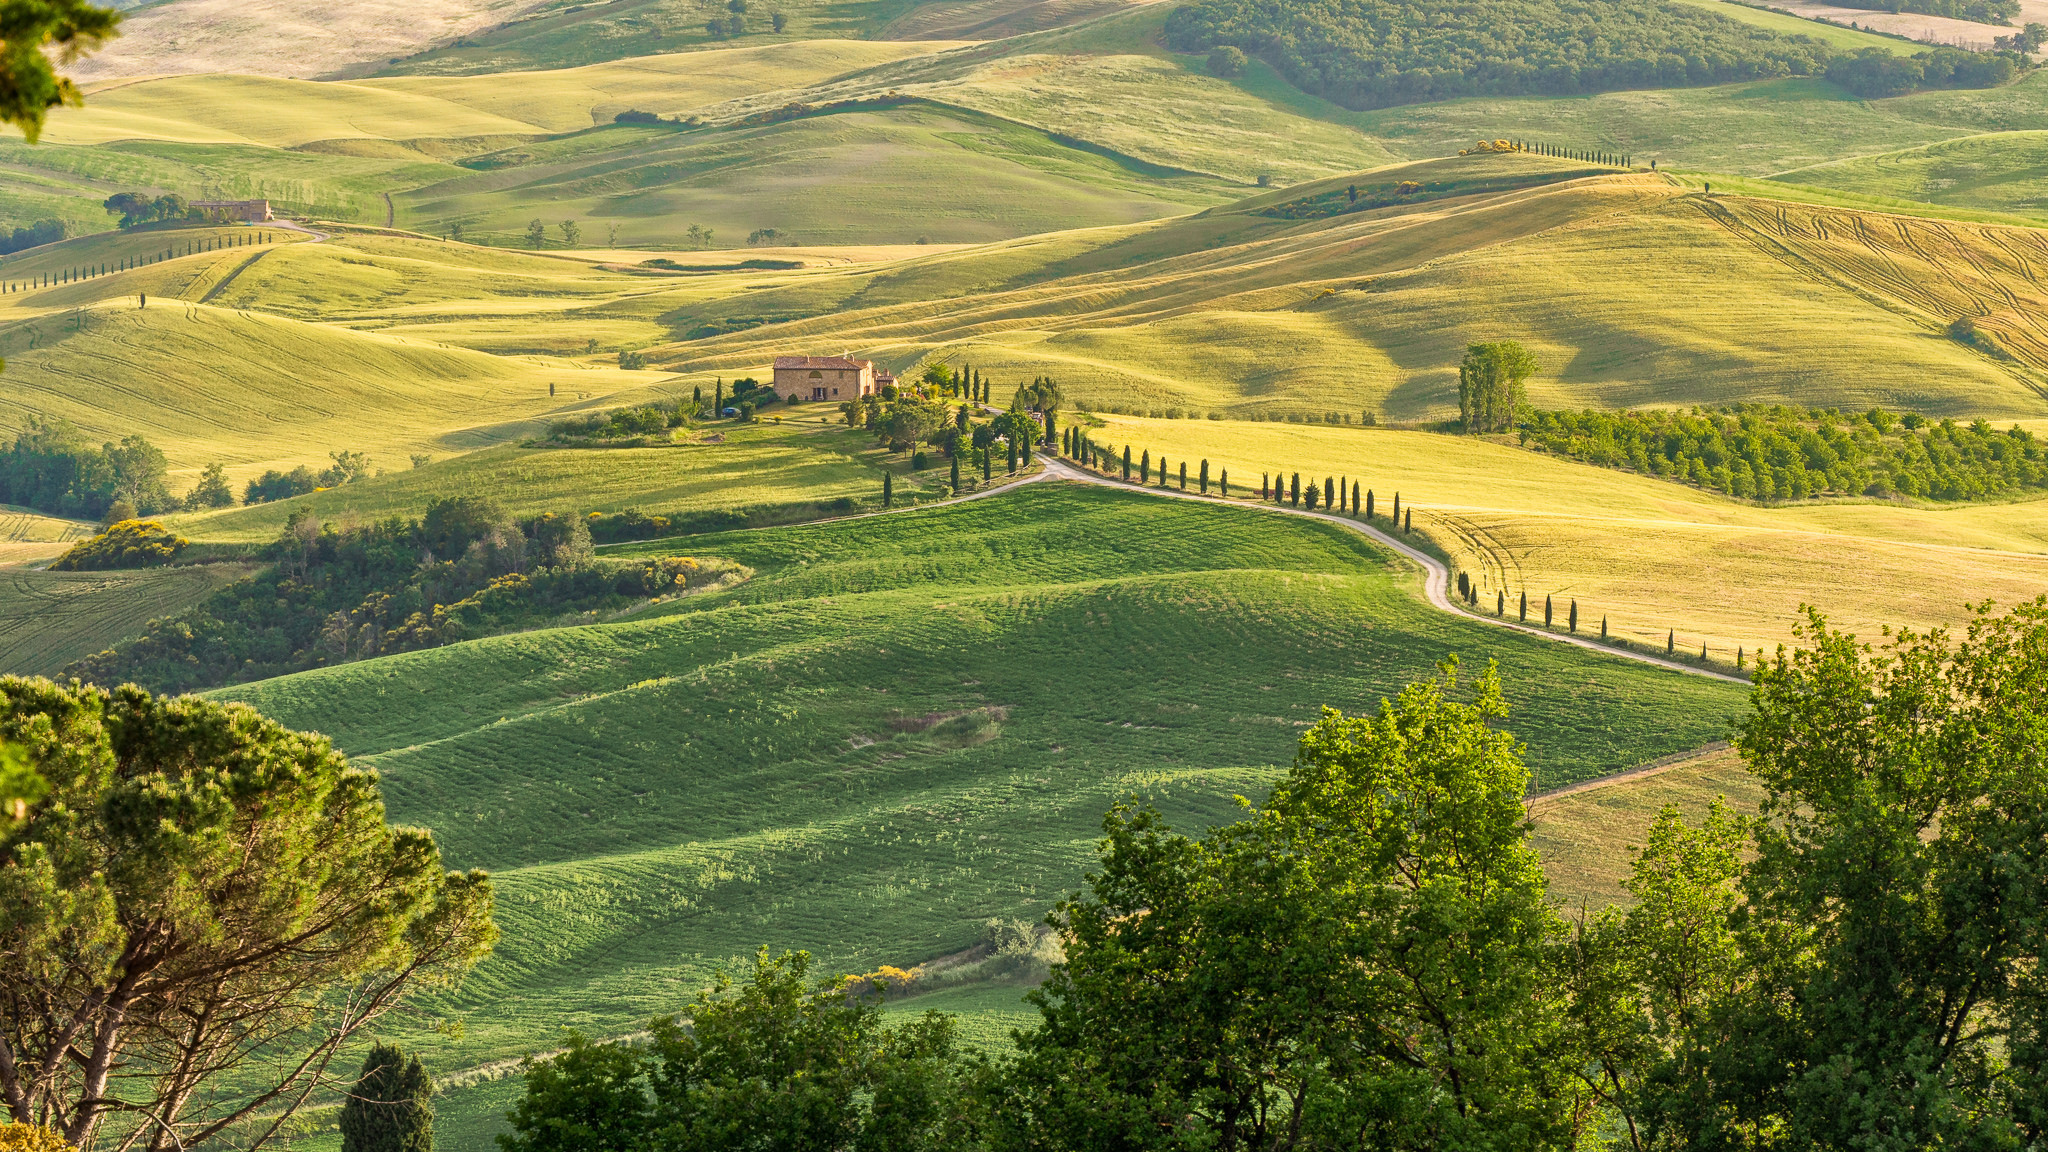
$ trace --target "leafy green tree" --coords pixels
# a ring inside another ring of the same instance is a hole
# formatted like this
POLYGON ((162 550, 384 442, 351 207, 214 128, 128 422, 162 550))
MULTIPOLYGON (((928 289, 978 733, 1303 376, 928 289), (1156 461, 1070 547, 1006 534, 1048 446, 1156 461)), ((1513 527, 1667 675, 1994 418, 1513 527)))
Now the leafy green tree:
POLYGON ((356 1082, 344 1102, 339 1116, 342 1152, 433 1152, 433 1085, 417 1055, 408 1059, 398 1047, 377 1043, 368 1052, 356 1082))
POLYGON ((56 73, 53 62, 70 62, 116 35, 121 13, 77 0, 12 0, 0 6, 0 122, 17 126, 31 145, 38 141, 49 109, 65 105, 81 106, 84 100, 74 83, 56 73))
POLYGON ((1292 771, 1247 818, 1194 839, 1166 828, 1157 813, 1120 804, 1106 819, 1101 864, 1082 892, 1054 912, 1067 960, 1031 998, 1042 1019, 1022 1035, 1012 1082, 1030 1106, 1022 1124, 1036 1147, 1227 1148, 1545 1149, 1570 1146, 1578 1097, 1556 1055, 1567 1034, 1563 1000, 1554 992, 1551 964, 1564 927, 1551 908, 1520 805, 1529 778, 1510 736, 1491 727, 1506 714, 1497 673, 1491 667, 1472 686, 1473 703, 1460 703, 1454 662, 1438 678, 1409 686, 1375 716, 1348 718, 1330 709, 1302 741, 1292 771))
POLYGON ((577 221, 572 219, 562 221, 559 225, 565 247, 574 248, 580 244, 581 232, 580 226, 577 221))
POLYGON ((618 1044, 593 1044, 576 1030, 569 1031, 564 1050, 546 1059, 528 1058, 521 1064, 525 1091, 506 1116, 513 1132, 495 1137, 502 1152, 620 1152, 642 1148, 652 1109, 641 1079, 645 1071, 646 1052, 618 1044))
POLYGON ((44 1123, 83 1148, 111 1115, 141 1110, 158 1122, 138 1138, 151 1150, 196 1146, 247 1122, 259 1144, 288 1122, 333 1053, 419 989, 451 983, 491 949, 491 883, 482 873, 446 873, 428 832, 387 825, 374 774, 355 769, 321 737, 287 730, 244 705, 14 678, 0 678, 0 739, 22 746, 50 792, 3 841, 9 867, 0 868, 0 1094, 17 1123, 44 1123))
POLYGON ((1742 885, 1746 909, 1738 928, 1747 982, 1714 1012, 1699 1041, 1705 1053, 1671 1094, 1663 1130, 1695 1147, 1728 1146, 1739 1138, 1765 1148, 2022 1148, 2041 1141, 2048 1116, 2048 987, 2040 967, 2048 932, 2048 740, 2040 686, 2048 681, 2048 600, 2035 600, 2002 617, 1982 606, 1962 639, 1903 631, 1876 649, 1830 627, 1816 610, 1798 633, 1801 644, 1757 665, 1750 714, 1737 729, 1736 744, 1767 791, 1742 885))
POLYGON ((526 1061, 526 1093, 510 1114, 514 1132, 497 1140, 504 1152, 603 1152, 614 1149, 685 1152, 701 1149, 845 1149, 849 1152, 948 1152, 977 1143, 972 1111, 964 1105, 973 1069, 963 1058, 952 1019, 934 1011, 890 1027, 883 1023, 877 985, 858 977, 813 981, 806 952, 771 957, 764 948, 743 983, 721 971, 714 986, 699 993, 683 1020, 664 1018, 652 1022, 649 1048, 589 1044, 579 1036, 557 1057, 526 1061))
POLYGON ((1470 345, 1459 369, 1459 393, 1460 417, 1466 431, 1478 433, 1505 431, 1512 427, 1517 413, 1525 404, 1525 380, 1537 370, 1535 358, 1515 340, 1470 345))
POLYGON ((227 507, 235 503, 234 495, 225 478, 223 465, 217 461, 206 466, 199 481, 185 498, 185 507, 193 510, 227 507))
POLYGON ((546 241, 546 228, 544 222, 536 218, 529 221, 526 230, 526 235, 529 247, 537 249, 542 248, 546 241))
POLYGON ((1611 907, 1579 925, 1570 944, 1571 1023, 1583 1086, 1614 1120, 1630 1148, 1639 1152, 1659 1145, 1658 1121, 1669 1110, 1671 1084, 1693 1077, 1704 1054, 1695 1043, 1703 1023, 1743 985, 1742 959, 1733 927, 1740 904, 1739 878, 1749 829, 1717 799, 1699 828, 1689 828, 1675 806, 1666 806, 1656 818, 1623 886, 1636 903, 1629 907, 1611 907))

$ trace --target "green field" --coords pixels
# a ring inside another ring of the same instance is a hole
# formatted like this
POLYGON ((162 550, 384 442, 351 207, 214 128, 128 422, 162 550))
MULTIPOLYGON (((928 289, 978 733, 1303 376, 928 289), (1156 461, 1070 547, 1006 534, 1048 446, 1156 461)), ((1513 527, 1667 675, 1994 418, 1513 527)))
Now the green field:
POLYGON ((882 468, 896 472, 899 498, 933 497, 947 476, 940 468, 909 476, 900 457, 889 461, 871 438, 845 429, 818 425, 817 416, 805 413, 786 423, 726 427, 715 444, 698 435, 674 447, 587 449, 499 447, 475 451, 287 501, 171 517, 168 524, 190 538, 209 542, 260 543, 275 539, 289 515, 307 508, 322 519, 418 517, 432 499, 449 496, 483 497, 524 515, 610 513, 633 509, 653 516, 757 509, 769 516, 786 507, 805 517, 818 515, 810 507, 845 498, 879 506, 882 468))
MULTIPOLYGON (((223 690, 293 725, 320 729, 382 775, 394 819, 431 825, 451 862, 497 872, 504 943, 458 997, 434 1010, 465 1019, 466 1041, 419 1036, 447 1072, 548 1044, 564 1025, 612 1035, 684 1000, 716 963, 766 945, 813 948, 827 968, 913 963, 971 946, 989 915, 1035 918, 1080 877, 1105 807, 1136 792, 1190 825, 1230 818, 1232 793, 1260 794, 1323 704, 1362 710, 1454 650, 1469 661, 1499 658, 1538 780, 1554 785, 1615 770, 1719 737, 1742 692, 1458 621, 1418 604, 1415 573, 1341 528, 1052 483, 1017 492, 949 507, 825 525, 691 538, 688 551, 750 566, 752 580, 630 622, 501 637, 223 690)), ((649 555, 676 547, 659 541, 624 551, 649 555)), ((475 1147, 473 1133, 453 1130, 451 1146, 475 1147)))
POLYGON ((194 605, 213 592, 254 571, 252 565, 212 564, 126 572, 53 572, 0 563, 0 674, 55 675, 68 663, 140 634, 150 620, 175 614, 194 605))

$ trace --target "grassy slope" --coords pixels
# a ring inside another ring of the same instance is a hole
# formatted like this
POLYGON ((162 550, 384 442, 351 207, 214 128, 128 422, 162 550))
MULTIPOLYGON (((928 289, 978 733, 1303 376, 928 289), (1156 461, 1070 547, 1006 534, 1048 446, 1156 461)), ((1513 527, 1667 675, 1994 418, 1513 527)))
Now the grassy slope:
POLYGON ((149 620, 178 613, 254 570, 246 565, 220 564, 125 572, 49 572, 14 566, 0 566, 0 674, 55 675, 65 664, 139 634, 149 620))
POLYGON ((1874 637, 1882 625, 1955 624, 1967 618, 1966 602, 1990 596, 2006 604, 2033 597, 2048 580, 2048 501, 1924 508, 1868 503, 1758 508, 1664 481, 1583 465, 1495 443, 1428 433, 1281 424, 1110 418, 1090 435, 1101 445, 1228 468, 1235 488, 1257 487, 1262 471, 1346 476, 1374 490, 1383 525, 1396 491, 1416 513, 1414 522, 1481 582, 1483 608, 1492 612, 1496 591, 1505 590, 1511 615, 1526 591, 1539 619, 1544 596, 1555 596, 1560 627, 1571 599, 1580 602, 1582 631, 1596 633, 1603 615, 1616 635, 1661 648, 1671 629, 1692 653, 1706 640, 1725 661, 1735 650, 1788 642, 1802 603, 1822 606, 1837 623, 1874 637))
POLYGON ((1259 794, 1323 703, 1363 710, 1451 650, 1471 661, 1500 658, 1539 780, 1554 784, 1609 771, 1718 736, 1741 692, 1459 622, 1418 604, 1411 572, 1341 529, 1058 484, 1017 493, 940 509, 821 526, 699 537, 688 548, 752 566, 754 580, 648 620, 503 637, 225 690, 292 724, 320 729, 383 774, 394 818, 433 826, 452 863, 496 869, 505 943, 446 1011, 468 1020, 462 1044, 421 1036, 444 1071, 548 1043, 565 1024, 613 1034, 683 1000, 713 965, 760 945, 813 948, 828 968, 912 963, 970 945, 987 915, 1035 917, 1079 878, 1105 807, 1131 792, 1150 797, 1187 826, 1230 818, 1232 793, 1259 794), (964 711, 966 718, 917 733, 897 720, 964 711))
POLYGON ((615 512, 633 508, 652 515, 750 509, 849 498, 879 504, 882 467, 898 472, 898 499, 935 494, 946 475, 936 468, 906 479, 900 459, 886 462, 872 438, 842 428, 820 427, 816 416, 802 410, 785 424, 717 425, 723 443, 698 442, 678 447, 603 449, 533 449, 509 446, 481 450, 287 501, 171 518, 172 527, 191 538, 212 542, 262 542, 275 538, 290 514, 307 507, 321 518, 419 516, 433 498, 455 495, 483 496, 521 514, 615 512))
POLYGON ((1734 750, 1722 750, 1695 757, 1652 776, 1561 797, 1535 800, 1529 807, 1534 826, 1532 837, 1552 886, 1552 894, 1570 905, 1585 904, 1595 908, 1628 899, 1620 885, 1655 816, 1666 805, 1676 805, 1689 821, 1701 820, 1715 799, 1723 799, 1731 811, 1753 813, 1762 797, 1761 788, 1734 750))
POLYGON ((1263 206, 1345 187, 1345 181, 1542 179, 1571 169, 1532 157, 1479 156, 1444 160, 1303 186, 1157 226, 940 255, 896 269, 861 269, 697 304, 693 314, 810 317, 665 349, 664 362, 700 370, 757 364, 775 347, 810 343, 854 347, 902 361, 924 356, 974 363, 1008 380, 1051 373, 1081 402, 1142 412, 1181 408, 1237 414, 1370 411, 1396 419, 1440 418, 1455 410, 1455 365, 1466 343, 1514 335, 1554 368, 1532 384, 1531 400, 1547 406, 1621 406, 1778 399, 1862 409, 1872 404, 2003 418, 2040 416, 2048 346, 2036 317, 2047 300, 2037 276, 2048 250, 2038 231, 1927 221, 1741 198, 1704 198, 1650 176, 1607 176, 1298 222, 1257 215, 1263 206), (1942 330, 1958 315, 1982 316, 2025 360, 1997 363, 1946 338, 1942 330))
POLYGON ((68 419, 92 436, 113 439, 139 432, 165 451, 179 477, 217 459, 237 478, 263 468, 322 462, 332 450, 369 451, 378 467, 395 467, 411 452, 443 453, 531 434, 548 415, 576 409, 580 401, 641 390, 659 377, 494 357, 459 349, 152 296, 146 310, 111 302, 73 314, 49 312, 23 319, 0 312, 0 352, 11 362, 0 388, 10 414, 38 413, 68 419))
POLYGON ((399 198, 401 222, 438 232, 450 219, 507 243, 537 214, 551 222, 566 217, 621 224, 621 244, 677 243, 690 224, 708 227, 730 244, 762 227, 796 235, 802 243, 907 243, 922 235, 936 242, 983 241, 1063 228, 1151 219, 1230 198, 1216 179, 1158 174, 1060 145, 1037 130, 969 112, 903 107, 696 132, 615 128, 477 160, 507 166, 412 189, 399 198))

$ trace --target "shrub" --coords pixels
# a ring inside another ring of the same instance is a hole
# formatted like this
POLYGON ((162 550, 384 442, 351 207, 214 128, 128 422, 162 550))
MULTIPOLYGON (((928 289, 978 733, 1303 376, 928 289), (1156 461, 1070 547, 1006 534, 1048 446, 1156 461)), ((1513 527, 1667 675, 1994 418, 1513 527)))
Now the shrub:
POLYGON ((87 571, 144 568, 170 563, 190 542, 164 529, 158 522, 129 519, 112 524, 97 535, 72 547, 51 565, 55 571, 87 571))
POLYGON ((1211 52, 1207 59, 1207 69, 1212 75, 1223 78, 1232 78, 1242 74, 1248 63, 1248 58, 1243 51, 1232 45, 1223 45, 1211 52))

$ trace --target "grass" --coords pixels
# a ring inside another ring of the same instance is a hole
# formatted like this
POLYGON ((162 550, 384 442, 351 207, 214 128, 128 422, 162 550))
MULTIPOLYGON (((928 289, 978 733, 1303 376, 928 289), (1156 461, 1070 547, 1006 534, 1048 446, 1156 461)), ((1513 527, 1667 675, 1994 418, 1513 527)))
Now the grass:
MULTIPOLYGON (((191 538, 211 542, 263 542, 276 538, 288 516, 307 508, 320 518, 419 516, 433 498, 458 495, 483 496, 523 515, 608 513, 632 509, 664 515, 757 509, 770 518, 781 508, 815 517, 812 506, 844 498, 879 505, 883 453, 866 434, 814 424, 815 418, 799 409, 791 424, 721 425, 678 448, 540 449, 504 446, 461 454, 415 469, 396 472, 287 501, 171 518, 172 527, 191 538), (724 436, 723 443, 702 443, 705 435, 724 436)), ((931 468, 918 479, 898 480, 900 499, 936 495, 947 474, 931 468)), ((891 470, 901 473, 904 465, 894 460, 891 470)))
MULTIPOLYGON (((432 826, 451 863, 495 870, 505 942, 465 989, 433 1012, 466 1020, 467 1040, 416 1036, 444 1072, 548 1045, 564 1025, 613 1035, 685 1000, 715 965, 762 945, 812 948, 832 970, 913 963, 972 945, 989 915, 1035 918, 1080 878, 1106 806, 1135 792, 1190 828, 1233 817, 1232 794, 1260 795, 1323 704, 1365 710, 1446 653, 1501 660, 1532 764, 1544 784, 1587 778, 1716 738, 1741 700, 1739 690, 1483 628, 1418 605, 1412 572, 1346 531, 1221 507, 1182 505, 1054 483, 982 501, 863 520, 694 538, 683 546, 752 567, 752 581, 637 621, 494 638, 224 690, 295 726, 318 728, 382 775, 393 818, 432 826)), ((644 555, 676 546, 659 541, 621 551, 644 555)))
POLYGON ((190 608, 215 591, 255 571, 249 565, 213 564, 124 572, 52 572, 17 566, 0 566, 0 674, 55 675, 64 665, 140 634, 148 621, 190 608))
POLYGON ((71 542, 87 538, 97 532, 97 526, 90 523, 51 516, 20 506, 0 504, 0 565, 61 555, 71 542))
POLYGON ((2048 501, 1915 507, 1873 501, 1760 508, 1666 481, 1580 464, 1499 443, 1423 432, 1233 421, 1160 420, 1108 416, 1090 435, 1100 445, 1229 469, 1235 491, 1257 487, 1262 471, 1347 476, 1374 490, 1383 526, 1396 491, 1415 513, 1415 525, 1480 582, 1482 606, 1490 614, 1501 590, 1513 616, 1525 591, 1539 619, 1544 596, 1554 597, 1560 628, 1572 600, 1579 602, 1582 633, 1596 635, 1605 616, 1614 635, 1660 651, 1674 629, 1679 650, 1696 654, 1705 642, 1720 661, 1790 641, 1803 604, 1822 606, 1835 623, 1874 639, 1882 627, 1953 625, 1968 619, 1967 603, 1990 597, 2006 605, 2033 597, 2048 580, 2048 501))
POLYGON ((1986 133, 1904 150, 1823 164, 1784 174, 1781 178, 1815 186, 1889 198, 1906 205, 1918 202, 1945 207, 2048 218, 2048 131, 1986 133))
POLYGON ((1703 819, 1714 799, 1722 799, 1733 813, 1754 813, 1762 798, 1762 788, 1733 749, 1721 749, 1690 758, 1655 775, 1569 795, 1534 801, 1529 808, 1534 825, 1532 840, 1542 860, 1554 896, 1569 904, 1596 908, 1628 900, 1621 884, 1657 813, 1667 805, 1675 805, 1690 823, 1703 819))

